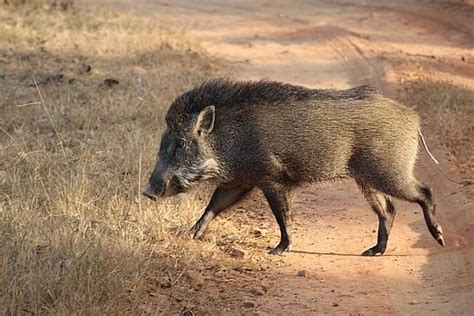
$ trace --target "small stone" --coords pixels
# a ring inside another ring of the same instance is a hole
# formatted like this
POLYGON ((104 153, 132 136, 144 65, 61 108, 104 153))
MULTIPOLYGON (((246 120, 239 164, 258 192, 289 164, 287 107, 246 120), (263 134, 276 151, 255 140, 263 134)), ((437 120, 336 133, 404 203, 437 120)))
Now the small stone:
POLYGON ((251 301, 244 301, 242 304, 243 307, 246 308, 251 308, 255 307, 255 303, 251 301))
POLYGON ((338 295, 337 296, 337 297, 346 298, 354 298, 354 296, 349 294, 340 294, 338 295))
POLYGON ((419 303, 415 300, 413 300, 408 303, 411 305, 416 305, 419 303))
POLYGON ((333 302, 332 305, 332 307, 337 307, 340 305, 336 302, 333 302))
POLYGON ((297 272, 297 276, 300 277, 308 277, 309 275, 309 273, 305 270, 300 270, 297 272))
POLYGON ((258 228, 260 229, 256 229, 253 231, 253 235, 256 237, 262 237, 266 235, 268 231, 266 229, 258 228))
POLYGON ((264 293, 262 288, 255 287, 257 288, 253 288, 251 291, 251 293, 258 296, 262 296, 264 293))
POLYGON ((116 79, 112 78, 108 78, 103 81, 103 82, 107 88, 108 86, 109 88, 119 84, 119 81, 116 79))
POLYGON ((93 68, 89 65, 84 63, 82 63, 79 69, 79 71, 83 73, 87 73, 91 71, 92 69, 93 68))
POLYGON ((245 252, 236 248, 230 248, 228 252, 231 257, 238 258, 243 258, 245 256, 245 252))

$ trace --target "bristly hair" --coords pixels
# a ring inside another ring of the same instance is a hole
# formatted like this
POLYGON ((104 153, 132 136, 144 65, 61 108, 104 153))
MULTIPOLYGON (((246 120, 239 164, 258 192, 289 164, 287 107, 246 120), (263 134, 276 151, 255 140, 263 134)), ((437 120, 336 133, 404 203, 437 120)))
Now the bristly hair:
POLYGON ((171 105, 166 117, 167 123, 172 123, 171 119, 180 121, 186 117, 198 113, 207 106, 213 105, 217 109, 221 107, 239 107, 262 104, 279 104, 291 101, 301 101, 313 98, 326 99, 362 99, 374 94, 376 89, 366 85, 346 90, 312 89, 301 86, 269 80, 249 81, 237 81, 224 78, 214 78, 204 82, 198 86, 178 96, 171 105))

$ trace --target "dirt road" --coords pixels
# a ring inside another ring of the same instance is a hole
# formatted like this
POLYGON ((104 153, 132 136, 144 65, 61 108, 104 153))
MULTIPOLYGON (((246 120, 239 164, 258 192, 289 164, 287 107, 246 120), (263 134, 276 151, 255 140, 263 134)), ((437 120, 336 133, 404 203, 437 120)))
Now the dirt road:
MULTIPOLYGON (((425 64, 442 79, 474 89, 474 8, 468 5, 438 4, 434 1, 308 1, 266 1, 246 0, 224 1, 211 0, 197 1, 172 0, 164 1, 121 1, 113 1, 113 6, 155 14, 172 28, 182 28, 203 41, 206 51, 234 62, 240 78, 269 78, 314 87, 343 88, 365 83, 373 84, 386 94, 394 96, 396 86, 405 79, 397 67, 407 61, 425 64)), ((425 226, 421 210, 416 206, 400 202, 396 204, 398 211, 386 256, 368 258, 358 255, 375 243, 377 220, 355 185, 350 181, 300 189, 294 197, 293 251, 274 260, 274 266, 261 275, 251 276, 264 284, 267 292, 263 295, 250 294, 240 300, 253 303, 238 307, 239 312, 278 314, 318 313, 341 314, 413 314, 466 315, 474 313, 474 201, 460 192, 459 188, 439 175, 425 154, 421 153, 417 171, 419 178, 432 186, 437 197, 439 217, 445 228, 447 247, 442 249, 431 238, 425 226)), ((446 153, 435 147, 434 154, 441 159, 441 167, 456 177, 456 172, 443 158, 446 153)), ((265 220, 277 232, 266 205, 263 201, 257 204, 266 215, 265 220)), ((228 291, 236 290, 230 282, 228 291)), ((243 208, 255 207, 245 204, 243 208)))

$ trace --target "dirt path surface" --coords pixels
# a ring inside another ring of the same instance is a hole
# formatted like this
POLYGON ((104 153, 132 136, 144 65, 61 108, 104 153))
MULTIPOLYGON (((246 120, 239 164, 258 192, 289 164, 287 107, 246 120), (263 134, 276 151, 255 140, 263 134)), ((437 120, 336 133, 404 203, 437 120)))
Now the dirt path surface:
MULTIPOLYGON (((264 295, 249 293, 242 301, 252 302, 240 307, 239 312, 278 314, 318 313, 341 314, 439 314, 466 315, 474 313, 474 205, 472 197, 460 192, 459 188, 439 175, 425 154, 421 153, 417 172, 420 179, 433 187, 438 204, 439 218, 445 230, 447 248, 441 249, 428 233, 421 211, 417 206, 401 202, 396 203, 398 211, 386 255, 369 258, 358 256, 361 252, 375 244, 377 220, 355 185, 349 182, 302 188, 294 196, 293 250, 274 260, 274 266, 259 276, 252 275, 266 289, 264 295)), ((234 61, 240 78, 270 78, 313 87, 344 88, 369 82, 391 97, 396 94, 395 87, 404 79, 397 67, 407 61, 425 64, 442 79, 474 89, 474 8, 468 5, 440 4, 434 1, 290 1, 209 0, 199 1, 170 0, 166 1, 122 1, 113 2, 113 6, 156 14, 168 25, 186 30, 201 40, 210 53, 234 61)), ((456 178, 456 173, 444 158, 442 150, 434 148, 435 155, 441 158, 441 166, 456 178)), ((257 203, 273 231, 277 231, 264 201, 257 203)), ((233 291, 231 283, 227 291, 233 291)))

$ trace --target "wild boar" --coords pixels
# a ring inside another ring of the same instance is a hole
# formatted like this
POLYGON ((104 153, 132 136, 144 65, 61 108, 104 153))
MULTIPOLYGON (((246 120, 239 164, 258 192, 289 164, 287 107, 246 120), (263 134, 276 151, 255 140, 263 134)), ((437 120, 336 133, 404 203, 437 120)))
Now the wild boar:
POLYGON ((269 253, 278 254, 290 249, 291 239, 288 227, 290 212, 288 194, 293 188, 309 183, 349 178, 354 178, 379 220, 377 244, 361 254, 370 256, 385 252, 395 213, 392 197, 419 204, 431 235, 444 247, 442 228, 436 218, 432 189, 415 178, 414 169, 421 134, 419 116, 412 110, 378 93, 368 85, 345 90, 310 89, 306 87, 271 81, 235 81, 219 78, 207 81, 177 97, 171 105, 166 116, 167 127, 162 136, 157 162, 143 194, 151 198, 171 196, 185 191, 197 182, 207 179, 214 179, 217 187, 203 214, 191 230, 195 239, 201 236, 210 221, 230 206, 240 201, 255 187, 261 190, 266 198, 280 228, 281 238, 279 244, 269 253))

